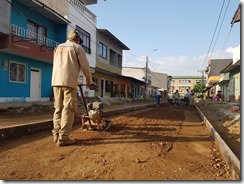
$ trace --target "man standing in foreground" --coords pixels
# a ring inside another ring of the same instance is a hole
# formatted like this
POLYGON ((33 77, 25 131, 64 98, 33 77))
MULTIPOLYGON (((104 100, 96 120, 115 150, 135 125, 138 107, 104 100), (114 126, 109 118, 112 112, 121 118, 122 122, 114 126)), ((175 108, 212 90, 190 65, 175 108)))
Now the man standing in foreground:
POLYGON ((52 132, 54 140, 57 144, 57 146, 64 146, 74 144, 75 140, 69 137, 72 129, 75 113, 77 110, 77 94, 78 78, 81 69, 86 77, 86 82, 88 87, 95 85, 92 80, 88 61, 86 57, 86 53, 80 44, 81 40, 79 35, 77 31, 71 30, 69 33, 67 41, 57 46, 54 51, 53 69, 52 78, 52 84, 54 95, 54 107, 55 109, 53 117, 53 128, 52 132))

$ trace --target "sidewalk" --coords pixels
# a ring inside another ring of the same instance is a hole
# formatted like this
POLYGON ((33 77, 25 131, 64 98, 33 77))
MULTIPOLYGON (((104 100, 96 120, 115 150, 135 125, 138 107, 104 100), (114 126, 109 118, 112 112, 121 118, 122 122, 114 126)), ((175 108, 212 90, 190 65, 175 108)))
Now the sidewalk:
MULTIPOLYGON (((51 130, 53 125, 52 124, 53 113, 48 112, 45 112, 41 113, 35 113, 15 114, 7 116, 0 116, 0 140, 25 135, 43 130, 47 130, 47 129, 51 130)), ((105 118, 111 116, 117 115, 135 110, 143 109, 144 108, 156 106, 156 102, 152 101, 147 101, 149 102, 134 102, 123 104, 117 104, 105 105, 103 109, 104 115, 105 118)), ((37 103, 4 103, 6 104, 1 104, 1 106, 0 110, 2 110, 10 107, 20 107, 25 106, 27 107, 37 103)), ((53 106, 53 102, 42 102, 43 105, 53 106)), ((84 107, 79 109, 79 114, 85 114, 85 111, 84 107)), ((168 101, 163 101, 160 103, 165 103, 168 101)))

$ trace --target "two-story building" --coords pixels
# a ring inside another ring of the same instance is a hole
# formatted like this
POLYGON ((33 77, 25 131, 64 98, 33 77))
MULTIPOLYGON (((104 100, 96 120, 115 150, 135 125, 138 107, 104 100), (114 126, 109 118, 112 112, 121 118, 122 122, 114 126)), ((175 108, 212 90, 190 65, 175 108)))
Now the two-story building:
POLYGON ((130 77, 136 80, 136 82, 135 82, 131 85, 131 89, 133 89, 134 97, 138 98, 145 97, 146 82, 145 81, 145 68, 131 67, 123 67, 122 70, 122 75, 126 77, 130 77))
MULTIPOLYGON (((87 58, 89 62, 91 73, 94 73, 95 69, 96 61, 96 54, 97 50, 96 43, 96 23, 97 25, 96 15, 91 12, 87 7, 88 5, 92 5, 97 4, 97 0, 39 0, 41 1, 47 5, 52 8, 63 16, 67 18, 70 22, 67 29, 67 35, 69 31, 69 30, 74 29, 78 31, 83 41, 83 43, 81 44, 84 49, 86 53, 87 58)), ((94 96, 94 90, 90 90, 88 87, 84 86, 82 88, 85 95, 90 97, 94 96)), ((79 78, 80 82, 81 82, 86 85, 86 79, 82 71, 81 72, 79 78)))
POLYGON ((128 97, 128 93, 130 82, 127 78, 122 78, 122 64, 123 50, 129 50, 129 48, 124 44, 110 32, 106 29, 97 29, 97 48, 96 63, 95 72, 93 75, 94 79, 98 86, 95 95, 101 97, 128 97))
POLYGON ((51 84, 52 67, 53 51, 57 44, 66 40, 67 26, 70 22, 61 15, 43 3, 37 0, 14 0, 10 1, 0 1, 0 12, 1 16, 0 23, 0 62, 2 63, 0 66, 0 102, 41 101, 48 101, 53 95, 51 84))
POLYGON ((205 70, 207 83, 206 82, 205 92, 207 96, 212 97, 217 94, 217 91, 221 91, 221 87, 220 89, 218 82, 219 83, 221 73, 220 72, 231 63, 232 63, 232 59, 211 59, 208 63, 208 65, 205 70))
POLYGON ((171 89, 169 92, 169 96, 173 96, 172 95, 177 89, 183 99, 184 94, 185 94, 187 89, 191 91, 197 83, 201 83, 206 84, 206 82, 205 77, 201 76, 172 76, 171 81, 171 85, 170 89, 171 89))
POLYGON ((152 81, 151 85, 153 89, 153 94, 157 94, 156 93, 157 88, 158 90, 162 92, 161 93, 162 98, 166 98, 168 93, 168 75, 164 73, 160 73, 151 71, 152 81))
POLYGON ((219 89, 222 93, 222 100, 226 102, 240 102, 240 93, 241 89, 240 80, 240 44, 238 47, 234 48, 233 57, 233 62, 232 62, 228 65, 221 71, 220 72, 220 78, 218 83, 219 89))
MULTIPOLYGON (((89 5, 95 4, 98 2, 94 0, 67 0, 68 6, 68 14, 67 19, 71 22, 68 27, 68 32, 70 29, 74 29, 78 31, 83 41, 82 46, 86 52, 86 56, 89 62, 90 68, 92 75, 95 71, 96 63, 97 47, 96 34, 97 30, 96 25, 97 24, 96 15, 91 12, 87 7, 89 5)), ((95 90, 91 90, 87 87, 83 85, 83 91, 85 96, 92 97, 95 95, 95 90)), ((86 85, 86 79, 82 71, 81 72, 79 78, 80 82, 81 82, 86 85)))

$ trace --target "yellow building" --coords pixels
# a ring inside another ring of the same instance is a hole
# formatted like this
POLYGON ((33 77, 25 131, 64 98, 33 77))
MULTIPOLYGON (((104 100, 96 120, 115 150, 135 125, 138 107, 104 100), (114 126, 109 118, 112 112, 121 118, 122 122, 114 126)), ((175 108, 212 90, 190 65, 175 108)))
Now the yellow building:
POLYGON ((172 95, 177 89, 183 99, 184 94, 186 93, 186 89, 189 89, 191 91, 197 83, 201 83, 206 84, 206 80, 205 77, 201 76, 172 76, 170 87, 169 94, 170 92, 169 96, 173 96, 172 95))

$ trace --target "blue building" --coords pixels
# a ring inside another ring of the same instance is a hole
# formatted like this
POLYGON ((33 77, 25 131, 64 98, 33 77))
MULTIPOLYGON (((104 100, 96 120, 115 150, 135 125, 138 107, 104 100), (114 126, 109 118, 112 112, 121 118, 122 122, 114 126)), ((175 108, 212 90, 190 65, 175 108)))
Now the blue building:
POLYGON ((37 0, 1 0, 0 3, 0 81, 0 102, 41 101, 48 101, 53 95, 51 84, 53 52, 56 45, 66 41, 67 30, 67 26, 70 22, 61 15, 44 4, 37 0))

